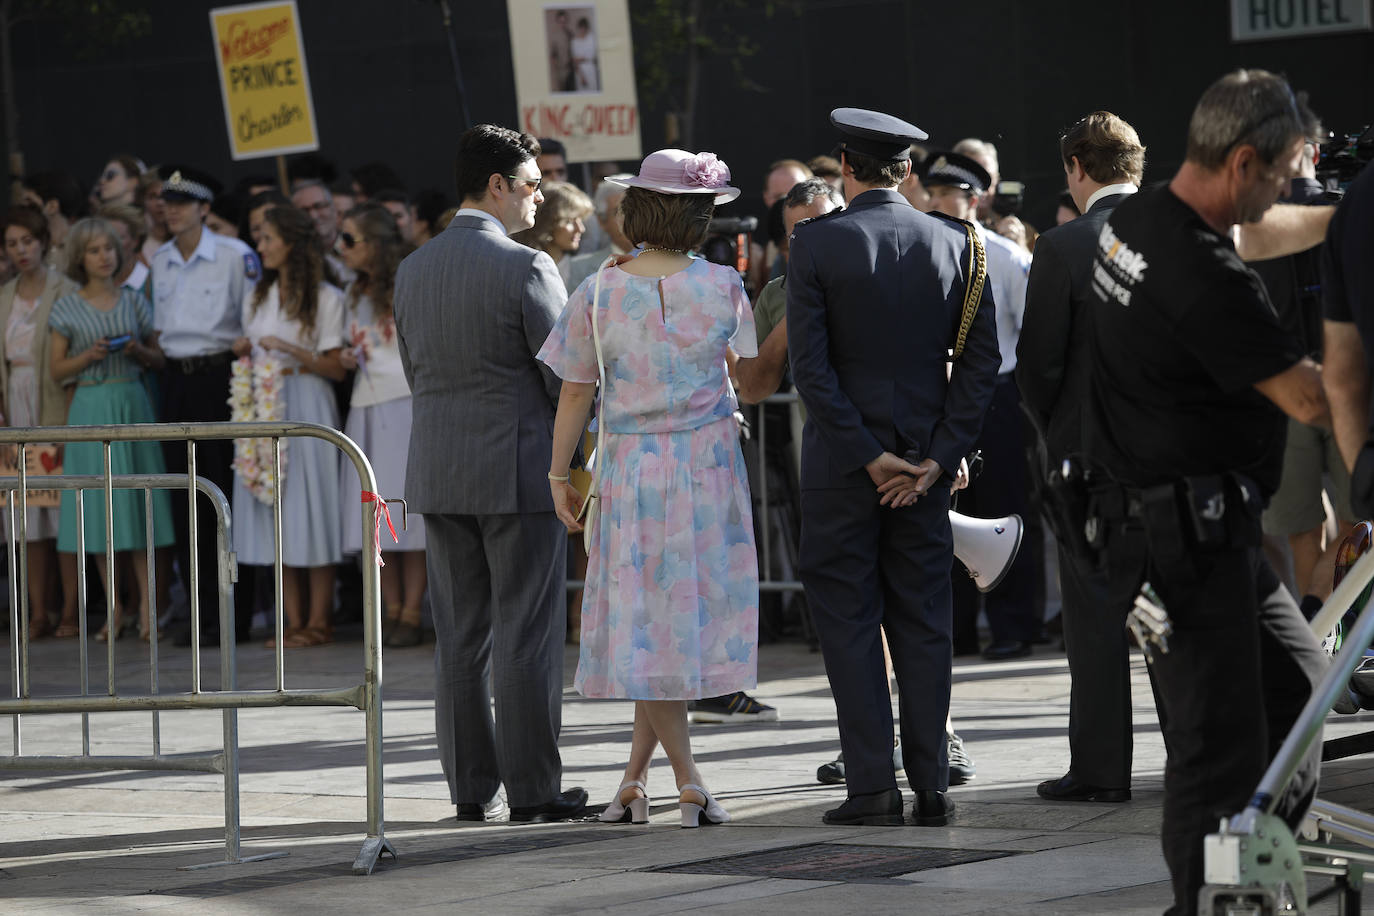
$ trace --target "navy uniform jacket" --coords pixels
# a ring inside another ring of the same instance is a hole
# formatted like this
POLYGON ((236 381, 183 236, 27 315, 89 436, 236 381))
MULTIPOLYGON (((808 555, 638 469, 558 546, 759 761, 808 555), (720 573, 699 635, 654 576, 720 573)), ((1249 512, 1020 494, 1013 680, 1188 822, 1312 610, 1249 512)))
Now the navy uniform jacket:
POLYGON ((863 467, 887 449, 913 462, 930 457, 951 475, 973 446, 994 390, 1000 362, 991 283, 984 284, 981 304, 951 378, 946 382, 947 352, 954 347, 962 311, 970 252, 964 223, 916 211, 896 190, 874 189, 858 195, 848 208, 797 226, 791 239, 787 282, 788 350, 794 383, 809 413, 803 436, 801 484, 807 490, 873 485, 863 467))

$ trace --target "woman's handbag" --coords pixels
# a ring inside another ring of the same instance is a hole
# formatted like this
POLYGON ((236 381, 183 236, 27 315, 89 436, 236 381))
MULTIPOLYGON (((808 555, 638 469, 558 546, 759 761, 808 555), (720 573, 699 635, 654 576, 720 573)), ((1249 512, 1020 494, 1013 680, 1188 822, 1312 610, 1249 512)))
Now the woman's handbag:
POLYGON ((606 368, 600 342, 598 317, 601 283, 604 270, 614 262, 609 256, 597 270, 591 313, 594 345, 598 364, 600 392, 596 414, 597 424, 597 445, 588 464, 591 475, 588 491, 578 515, 578 520, 582 522, 584 547, 590 553, 593 534, 599 520, 599 480, 602 467, 605 427, 606 368))

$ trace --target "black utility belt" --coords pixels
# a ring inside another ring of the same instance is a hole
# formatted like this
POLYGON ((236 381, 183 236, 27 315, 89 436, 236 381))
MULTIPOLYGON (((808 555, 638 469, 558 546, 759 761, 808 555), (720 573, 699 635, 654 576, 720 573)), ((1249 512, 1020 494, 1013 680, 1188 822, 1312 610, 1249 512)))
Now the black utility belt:
POLYGON ((1161 560, 1191 551, 1204 552, 1258 546, 1262 539, 1260 521, 1263 505, 1259 489, 1252 479, 1236 471, 1221 474, 1192 476, 1146 488, 1111 486, 1095 488, 1090 495, 1087 538, 1096 548, 1105 546, 1106 531, 1115 521, 1138 520, 1144 526, 1152 555, 1161 560))
POLYGON ((228 350, 222 352, 193 356, 184 358, 167 358, 167 370, 178 371, 185 375, 193 375, 201 372, 226 366, 235 359, 233 352, 228 350))

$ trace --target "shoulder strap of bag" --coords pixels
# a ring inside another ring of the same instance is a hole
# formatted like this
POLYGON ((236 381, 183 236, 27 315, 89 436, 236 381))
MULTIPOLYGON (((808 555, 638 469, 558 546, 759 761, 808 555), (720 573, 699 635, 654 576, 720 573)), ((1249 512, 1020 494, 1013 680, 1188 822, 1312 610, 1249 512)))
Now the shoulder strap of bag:
POLYGON ((975 228, 970 224, 965 227, 969 241, 970 263, 960 324, 953 352, 953 358, 957 360, 963 351, 967 336, 979 308, 987 271, 985 250, 975 228))
POLYGON ((599 376, 599 393, 597 405, 597 442, 592 461, 592 478, 588 490, 588 498, 599 494, 598 478, 603 454, 605 423, 606 369, 599 334, 599 323, 598 318, 600 293, 604 271, 614 262, 609 256, 598 269, 594 286, 594 293, 591 305, 591 315, 594 345, 597 359, 599 376))

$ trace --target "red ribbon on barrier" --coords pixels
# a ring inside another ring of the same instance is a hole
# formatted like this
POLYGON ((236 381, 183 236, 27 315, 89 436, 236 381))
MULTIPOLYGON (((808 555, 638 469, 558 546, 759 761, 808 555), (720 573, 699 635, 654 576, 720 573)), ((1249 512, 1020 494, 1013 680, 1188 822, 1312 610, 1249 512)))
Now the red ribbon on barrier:
POLYGON ((376 550, 376 560, 379 567, 384 566, 380 542, 380 528, 383 516, 394 542, 398 544, 399 540, 394 528, 387 503, 384 498, 375 493, 367 491, 362 491, 361 500, 363 504, 375 503, 378 508, 374 508, 374 543, 376 550))

